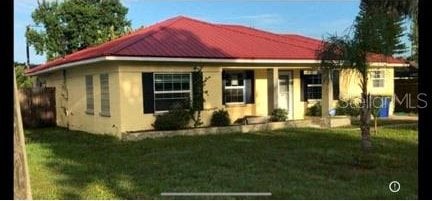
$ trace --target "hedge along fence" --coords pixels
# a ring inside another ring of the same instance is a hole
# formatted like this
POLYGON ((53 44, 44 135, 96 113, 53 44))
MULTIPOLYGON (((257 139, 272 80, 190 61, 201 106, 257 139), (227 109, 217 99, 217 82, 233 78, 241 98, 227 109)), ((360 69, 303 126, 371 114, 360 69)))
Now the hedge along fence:
POLYGON ((56 125, 56 118, 55 95, 55 88, 51 87, 46 88, 27 88, 19 89, 18 93, 21 110, 22 118, 24 127, 39 127, 52 126, 56 125))

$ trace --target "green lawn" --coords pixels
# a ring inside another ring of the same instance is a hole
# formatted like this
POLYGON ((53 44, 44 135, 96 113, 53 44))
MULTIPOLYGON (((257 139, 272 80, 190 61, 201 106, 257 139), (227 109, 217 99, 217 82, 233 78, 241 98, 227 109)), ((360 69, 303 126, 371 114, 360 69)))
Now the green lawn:
MULTIPOLYGON (((227 197, 233 199, 397 199, 417 199, 417 149, 418 145, 417 128, 412 126, 394 129, 382 128, 378 136, 373 136, 374 149, 372 154, 360 157, 359 145, 359 132, 348 129, 290 129, 252 134, 236 134, 148 139, 136 142, 122 142, 112 137, 94 135, 57 128, 34 129, 26 131, 26 137, 33 198, 38 199, 185 199, 172 197, 161 197, 160 192, 272 192, 272 197, 227 197), (389 192, 388 183, 394 180, 400 181, 401 188, 398 193, 389 192)), ((203 199, 222 199, 226 197, 193 197, 203 199)))
MULTIPOLYGON (((401 125, 416 124, 419 122, 416 120, 402 120, 384 119, 378 119, 377 124, 379 126, 384 126, 401 125)), ((351 123, 354 127, 358 127, 360 125, 360 121, 358 120, 352 120, 351 123)), ((371 122, 371 126, 373 129, 374 125, 374 120, 372 117, 371 122)))

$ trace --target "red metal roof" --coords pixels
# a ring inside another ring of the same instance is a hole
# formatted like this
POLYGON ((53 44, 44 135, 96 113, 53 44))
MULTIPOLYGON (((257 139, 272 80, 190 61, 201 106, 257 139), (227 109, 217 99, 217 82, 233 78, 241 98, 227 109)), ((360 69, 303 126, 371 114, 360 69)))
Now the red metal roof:
MULTIPOLYGON (((189 58, 235 59, 271 59, 316 60, 316 52, 322 44, 321 40, 293 34, 277 34, 252 28, 238 25, 214 24, 182 16, 178 16, 136 31, 129 34, 97 46, 91 47, 75 52, 64 57, 55 59, 31 69, 26 73, 33 73, 63 64, 104 56, 125 56, 148 57, 189 58)), ((370 54, 369 62, 406 63, 403 60, 376 54, 370 54)))
POLYGON ((382 54, 370 53, 367 56, 367 60, 370 62, 382 62, 393 63, 408 64, 408 63, 405 59, 401 58, 397 58, 389 56, 386 56, 382 54))

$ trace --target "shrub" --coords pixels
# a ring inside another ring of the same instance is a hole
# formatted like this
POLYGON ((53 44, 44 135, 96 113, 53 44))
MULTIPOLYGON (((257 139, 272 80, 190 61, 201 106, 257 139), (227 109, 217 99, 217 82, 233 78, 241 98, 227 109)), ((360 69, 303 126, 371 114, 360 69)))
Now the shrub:
POLYGON ((306 112, 306 116, 321 116, 322 108, 320 102, 318 102, 312 106, 308 108, 307 108, 306 112))
POLYGON ((272 111, 270 120, 275 122, 286 121, 288 113, 287 110, 279 108, 277 108, 272 111))
POLYGON ((25 75, 24 73, 25 69, 26 69, 25 64, 17 64, 16 62, 15 67, 15 71, 17 86, 19 89, 22 88, 31 88, 36 80, 34 77, 30 77, 25 75))
POLYGON ((222 109, 216 111, 214 111, 211 118, 211 123, 210 121, 211 126, 226 126, 230 125, 231 121, 230 117, 228 112, 222 109))
POLYGON ((360 113, 360 103, 357 102, 353 99, 348 99, 344 100, 339 100, 336 107, 336 114, 339 115, 348 115, 354 117, 359 115, 360 113))
POLYGON ((173 109, 166 113, 161 114, 156 116, 156 120, 155 121, 152 125, 155 129, 156 130, 175 130, 185 128, 187 127, 190 121, 190 115, 188 111, 183 109, 173 109))

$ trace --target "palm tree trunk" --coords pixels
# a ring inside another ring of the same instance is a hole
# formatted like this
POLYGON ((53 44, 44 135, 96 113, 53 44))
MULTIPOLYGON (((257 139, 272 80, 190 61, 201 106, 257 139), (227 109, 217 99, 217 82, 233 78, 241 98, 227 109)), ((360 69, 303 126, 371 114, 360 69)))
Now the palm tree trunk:
POLYGON ((374 123, 375 131, 375 135, 379 134, 378 133, 377 122, 377 117, 374 117, 374 123))
POLYGON ((370 95, 368 94, 367 85, 367 74, 366 72, 364 76, 363 74, 362 85, 362 97, 361 106, 360 119, 361 139, 361 147, 364 152, 368 152, 372 146, 370 136, 370 122, 371 118, 370 101, 370 95))

